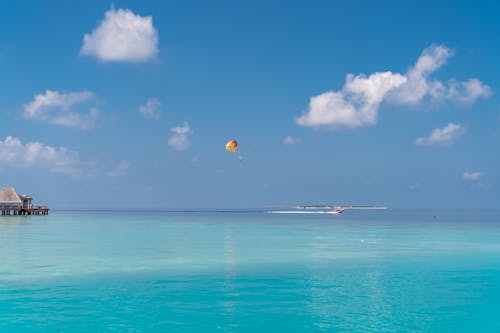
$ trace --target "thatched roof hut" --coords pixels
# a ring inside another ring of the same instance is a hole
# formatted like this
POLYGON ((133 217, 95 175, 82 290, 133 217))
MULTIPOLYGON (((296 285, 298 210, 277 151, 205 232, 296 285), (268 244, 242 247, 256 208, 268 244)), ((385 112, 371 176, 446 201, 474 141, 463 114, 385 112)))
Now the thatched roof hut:
POLYGON ((22 201, 14 189, 15 188, 6 188, 8 187, 4 188, 0 191, 0 207, 2 206, 7 207, 20 206, 22 205, 22 201))

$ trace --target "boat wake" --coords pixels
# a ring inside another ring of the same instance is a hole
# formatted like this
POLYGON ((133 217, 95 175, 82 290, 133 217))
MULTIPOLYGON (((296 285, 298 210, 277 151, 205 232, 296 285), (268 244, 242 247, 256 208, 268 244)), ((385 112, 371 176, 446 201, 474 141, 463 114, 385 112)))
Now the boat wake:
POLYGON ((335 214, 333 215, 340 214, 340 213, 336 211, 303 211, 293 210, 290 210, 286 211, 267 211, 267 213, 280 214, 335 214))

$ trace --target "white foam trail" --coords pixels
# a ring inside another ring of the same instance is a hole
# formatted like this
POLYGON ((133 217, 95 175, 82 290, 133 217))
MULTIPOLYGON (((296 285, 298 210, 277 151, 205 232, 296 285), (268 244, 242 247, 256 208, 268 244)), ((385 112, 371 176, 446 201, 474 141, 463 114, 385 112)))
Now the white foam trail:
POLYGON ((334 215, 339 213, 334 213, 331 211, 297 211, 293 210, 295 211, 267 211, 267 213, 282 214, 332 214, 334 215))

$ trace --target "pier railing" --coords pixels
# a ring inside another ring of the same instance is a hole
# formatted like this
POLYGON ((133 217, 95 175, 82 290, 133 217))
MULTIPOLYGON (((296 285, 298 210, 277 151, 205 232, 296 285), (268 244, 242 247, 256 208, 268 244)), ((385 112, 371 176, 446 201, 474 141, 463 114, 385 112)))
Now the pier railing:
POLYGON ((20 206, 12 206, 10 207, 6 206, 2 206, 1 208, 0 206, 1 215, 48 215, 49 210, 50 209, 45 206, 37 206, 28 208, 20 206))

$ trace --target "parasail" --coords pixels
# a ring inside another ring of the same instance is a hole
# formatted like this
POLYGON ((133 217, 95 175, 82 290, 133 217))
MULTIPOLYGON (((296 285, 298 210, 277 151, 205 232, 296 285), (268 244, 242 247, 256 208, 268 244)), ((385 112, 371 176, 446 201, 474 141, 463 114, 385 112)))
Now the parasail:
POLYGON ((226 151, 230 152, 235 153, 235 155, 239 160, 242 165, 244 161, 244 160, 241 154, 238 150, 238 144, 236 140, 232 139, 226 143, 226 148, 225 146, 226 151))
POLYGON ((226 147, 226 151, 231 152, 236 152, 238 148, 238 144, 236 140, 233 139, 228 142, 227 141, 226 147))

